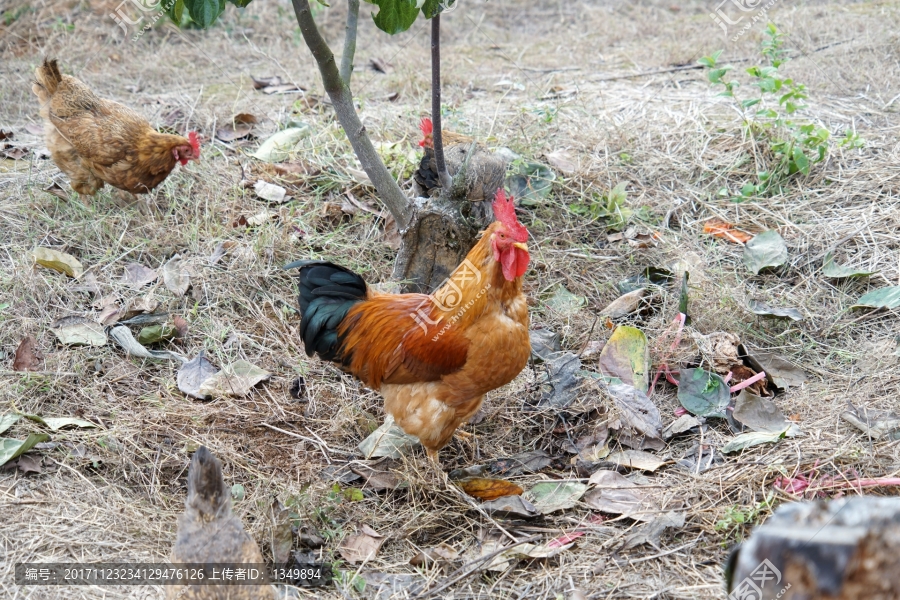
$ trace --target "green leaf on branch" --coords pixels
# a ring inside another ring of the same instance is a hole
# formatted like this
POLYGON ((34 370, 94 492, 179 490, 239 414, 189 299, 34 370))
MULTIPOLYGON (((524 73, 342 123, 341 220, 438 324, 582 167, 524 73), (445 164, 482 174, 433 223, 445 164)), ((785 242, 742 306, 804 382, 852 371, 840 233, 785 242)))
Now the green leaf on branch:
POLYGON ((206 28, 212 25, 219 16, 225 10, 225 0, 183 0, 191 19, 201 28, 206 28))
POLYGON ((366 0, 378 6, 379 10, 377 14, 373 14, 373 19, 377 27, 388 34, 393 35, 408 30, 411 25, 415 22, 420 10, 420 6, 416 0, 366 0))
POLYGON ((173 3, 172 3, 166 11, 167 14, 174 23, 180 27, 182 23, 184 11, 184 0, 177 0, 173 3))

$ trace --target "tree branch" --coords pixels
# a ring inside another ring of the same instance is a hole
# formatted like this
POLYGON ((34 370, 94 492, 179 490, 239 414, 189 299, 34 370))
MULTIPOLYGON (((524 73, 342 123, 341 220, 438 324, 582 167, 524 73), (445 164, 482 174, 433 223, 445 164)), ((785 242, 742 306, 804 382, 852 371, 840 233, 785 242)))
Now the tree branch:
POLYGON ((345 35, 340 71, 340 75, 344 84, 349 87, 353 68, 353 63, 356 47, 358 16, 359 12, 360 0, 348 0, 348 12, 345 35))
POLYGON ((442 188, 448 192, 451 186, 451 179, 446 168, 442 135, 441 108, 440 46, 440 13, 436 13, 431 20, 431 56, 432 78, 432 112, 433 134, 433 147, 436 165, 442 188))
POLYGON ((408 225, 412 215, 411 203, 381 160, 356 112, 349 86, 343 80, 338 70, 333 53, 317 28, 311 12, 308 0, 291 0, 304 41, 317 62, 325 89, 331 101, 338 119, 346 134, 361 165, 375 186, 380 198, 391 212, 400 230, 404 230, 408 225))

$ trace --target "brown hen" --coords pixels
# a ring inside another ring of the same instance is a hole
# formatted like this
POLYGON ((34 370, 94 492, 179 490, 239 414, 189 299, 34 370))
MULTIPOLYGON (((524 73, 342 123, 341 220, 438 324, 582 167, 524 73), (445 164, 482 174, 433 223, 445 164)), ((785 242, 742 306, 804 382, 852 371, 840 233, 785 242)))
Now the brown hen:
MULTIPOLYGON (((493 199, 496 192, 503 184, 507 166, 506 161, 469 137, 449 131, 442 131, 446 168, 451 177, 457 174, 466 160, 471 144, 476 144, 471 156, 466 166, 465 187, 466 199, 472 202, 479 202, 493 199)), ((424 138, 418 143, 424 150, 424 154, 414 175, 416 196, 428 197, 441 193, 441 183, 436 163, 433 144, 433 124, 429 118, 423 118, 419 126, 424 138)))
MULTIPOLYGON (((264 561, 257 544, 245 531, 241 522, 232 512, 230 490, 223 479, 221 463, 202 445, 194 454, 189 468, 188 489, 185 512, 178 518, 177 538, 170 559, 173 564, 253 564, 259 567, 264 561)), ((272 587, 268 585, 193 585, 166 585, 166 600, 274 600, 275 596, 272 587)))
POLYGON ((142 115, 121 104, 100 98, 78 79, 60 73, 57 60, 46 60, 35 72, 36 80, 31 87, 41 102, 40 114, 45 123, 46 141, 54 162, 70 179, 72 188, 80 194, 92 196, 107 183, 118 189, 137 194, 150 192, 167 177, 178 161, 184 166, 189 160, 197 160, 200 154, 199 141, 194 131, 187 137, 156 132, 142 115))

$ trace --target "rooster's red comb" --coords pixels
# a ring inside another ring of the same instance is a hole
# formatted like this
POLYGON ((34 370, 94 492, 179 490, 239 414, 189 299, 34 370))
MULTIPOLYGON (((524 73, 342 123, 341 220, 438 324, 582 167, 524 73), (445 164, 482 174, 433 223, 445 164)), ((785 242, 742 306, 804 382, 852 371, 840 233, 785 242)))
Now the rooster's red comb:
POLYGON ((192 147, 196 156, 199 156, 200 152, 200 146, 198 137, 197 133, 192 131, 188 135, 189 140, 192 147))
POLYGON ((433 132, 433 125, 431 119, 427 117, 423 117, 420 123, 420 130, 424 136, 430 136, 433 132))
POLYGON ((507 197, 503 188, 499 188, 496 193, 492 206, 496 220, 504 224, 509 230, 513 238, 518 242, 526 242, 528 238, 528 234, 527 230, 522 224, 518 222, 515 212, 513 196, 507 197))

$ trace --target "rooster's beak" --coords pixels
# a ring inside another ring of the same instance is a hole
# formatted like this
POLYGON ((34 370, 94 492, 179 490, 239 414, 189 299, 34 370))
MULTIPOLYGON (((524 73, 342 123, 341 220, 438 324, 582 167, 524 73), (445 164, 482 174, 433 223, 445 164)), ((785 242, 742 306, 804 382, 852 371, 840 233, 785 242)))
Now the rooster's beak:
POLYGON ((515 242, 517 243, 512 243, 513 247, 518 248, 526 252, 528 252, 528 248, 526 244, 525 243, 515 242))

